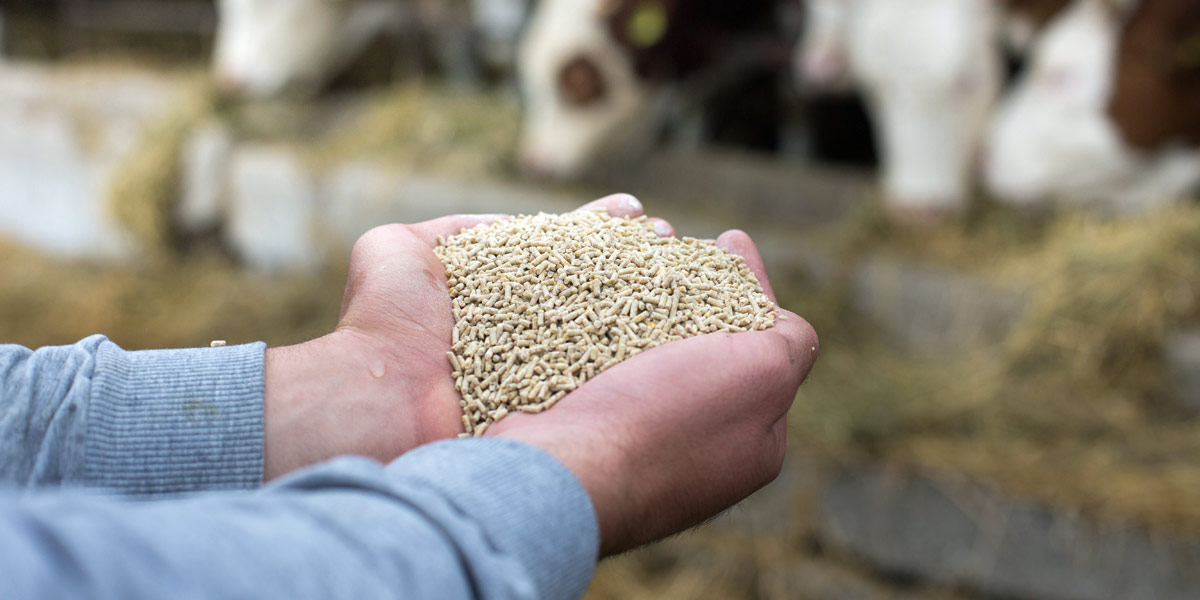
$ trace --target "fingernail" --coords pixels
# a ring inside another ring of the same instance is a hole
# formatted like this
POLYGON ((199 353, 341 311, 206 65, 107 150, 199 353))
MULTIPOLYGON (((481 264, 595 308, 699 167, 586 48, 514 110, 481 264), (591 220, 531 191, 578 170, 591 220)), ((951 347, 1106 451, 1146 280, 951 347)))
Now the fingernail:
POLYGON ((634 196, 627 194, 620 194, 619 197, 620 198, 619 202, 622 208, 629 211, 636 211, 644 209, 642 203, 634 196))
POLYGON ((656 221, 653 226, 654 233, 660 237, 669 237, 672 233, 670 226, 666 222, 660 221, 656 221))

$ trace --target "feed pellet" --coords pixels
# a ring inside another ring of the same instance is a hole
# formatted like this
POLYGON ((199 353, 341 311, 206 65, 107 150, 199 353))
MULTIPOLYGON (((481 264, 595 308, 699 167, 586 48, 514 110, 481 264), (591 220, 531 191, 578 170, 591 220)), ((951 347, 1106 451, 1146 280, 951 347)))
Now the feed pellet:
POLYGON ((705 240, 659 238, 645 219, 613 218, 604 213, 583 211, 568 214, 525 216, 477 227, 441 241, 436 253, 446 269, 456 323, 448 356, 463 410, 464 437, 482 435, 489 425, 514 412, 541 412, 590 379, 626 359, 667 342, 708 333, 767 329, 775 324, 776 309, 742 259, 705 240))

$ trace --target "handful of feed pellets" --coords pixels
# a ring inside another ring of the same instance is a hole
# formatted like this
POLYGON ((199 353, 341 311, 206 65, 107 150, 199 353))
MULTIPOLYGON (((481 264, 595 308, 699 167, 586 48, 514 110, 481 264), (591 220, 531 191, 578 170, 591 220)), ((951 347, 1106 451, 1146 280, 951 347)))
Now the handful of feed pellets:
POLYGON ((456 321, 449 358, 463 411, 464 437, 483 435, 489 425, 515 411, 537 413, 547 409, 589 379, 628 358, 664 343, 707 333, 759 330, 774 326, 776 309, 742 259, 705 240, 659 238, 645 218, 613 218, 600 211, 525 216, 470 229, 442 241, 435 252, 445 267, 456 321))

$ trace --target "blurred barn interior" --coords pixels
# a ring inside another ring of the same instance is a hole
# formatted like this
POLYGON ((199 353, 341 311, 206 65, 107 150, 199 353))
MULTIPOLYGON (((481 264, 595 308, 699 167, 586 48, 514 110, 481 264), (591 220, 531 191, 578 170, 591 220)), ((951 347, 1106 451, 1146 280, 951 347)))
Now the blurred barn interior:
POLYGON ((259 0, 0 0, 0 341, 34 346, 70 343, 99 331, 127 348, 201 346, 215 339, 289 344, 328 332, 337 314, 348 248, 369 227, 455 213, 565 211, 608 192, 631 192, 684 235, 707 237, 738 227, 757 240, 781 303, 811 320, 822 338, 822 357, 791 413, 791 459, 778 482, 699 530, 602 564, 590 594, 595 598, 1183 599, 1200 597, 1200 128, 1200 5, 1192 0, 428 0, 294 0, 285 7, 259 0))

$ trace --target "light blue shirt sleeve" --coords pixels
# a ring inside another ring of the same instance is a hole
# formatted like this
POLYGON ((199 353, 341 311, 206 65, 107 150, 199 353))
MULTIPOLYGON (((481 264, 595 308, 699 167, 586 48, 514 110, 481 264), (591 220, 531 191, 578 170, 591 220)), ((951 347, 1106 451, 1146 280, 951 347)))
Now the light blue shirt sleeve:
POLYGON ((589 498, 576 478, 558 461, 530 445, 499 439, 445 441, 414 450, 387 466, 363 458, 345 458, 299 473, 253 494, 229 493, 146 503, 122 503, 106 498, 65 496, 0 497, 0 564, 4 564, 4 590, 15 598, 354 598, 456 599, 461 598, 579 598, 585 591, 597 560, 598 530, 589 498))
POLYGON ((310 469, 260 489, 262 474, 263 345, 128 353, 100 336, 70 346, 33 351, 15 346, 0 346, 0 487, 18 488, 0 495, 0 565, 5 565, 1 595, 19 598, 577 598, 585 591, 597 560, 599 534, 590 500, 577 479, 562 464, 535 447, 500 439, 449 441, 418 448, 386 466, 363 458, 345 458, 310 469), (101 488, 151 500, 134 502, 69 490, 47 493, 49 487, 101 488), (163 497, 199 490, 238 490, 174 498, 163 497))
POLYGON ((43 348, 35 351, 13 345, 0 345, 0 488, 88 487, 105 489, 123 495, 149 497, 209 490, 247 490, 261 486, 263 474, 263 412, 264 344, 218 348, 126 352, 102 336, 93 336, 71 346, 43 348))

